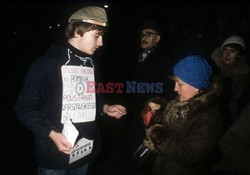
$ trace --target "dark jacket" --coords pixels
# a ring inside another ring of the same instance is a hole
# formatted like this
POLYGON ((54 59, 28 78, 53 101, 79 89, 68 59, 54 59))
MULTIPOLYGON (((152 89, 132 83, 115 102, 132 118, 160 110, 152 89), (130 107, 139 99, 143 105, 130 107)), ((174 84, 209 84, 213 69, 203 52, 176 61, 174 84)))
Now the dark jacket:
POLYGON ((77 50, 67 43, 63 46, 52 46, 47 53, 33 63, 29 69, 26 77, 25 82, 15 106, 17 118, 28 128, 33 132, 36 142, 36 154, 38 167, 39 166, 50 169, 62 169, 75 168, 81 166, 87 162, 97 154, 100 148, 100 140, 96 122, 74 123, 75 127, 80 132, 76 142, 83 137, 94 141, 94 147, 92 153, 85 157, 69 165, 69 156, 59 151, 53 142, 49 137, 49 134, 52 129, 61 132, 63 128, 63 124, 61 122, 62 96, 62 83, 61 66, 66 64, 68 61, 67 65, 79 65, 91 67, 93 66, 92 61, 83 62, 77 57, 86 57, 87 55, 77 50))
MULTIPOLYGON (((126 94, 128 98, 128 104, 127 108, 129 112, 124 124, 125 126, 123 130, 124 135, 120 142, 122 142, 121 146, 123 151, 122 152, 125 156, 130 158, 137 147, 143 140, 145 136, 145 127, 143 121, 141 117, 141 111, 146 103, 151 99, 155 97, 163 97, 168 100, 172 98, 173 99, 174 94, 173 90, 174 82, 167 76, 171 75, 172 69, 172 63, 168 56, 158 47, 150 52, 142 63, 138 62, 132 76, 131 81, 136 81, 136 83, 146 83, 151 84, 160 82, 164 85, 158 89, 163 90, 156 93, 141 93, 135 92, 137 93, 126 94)), ((148 86, 145 86, 141 89, 145 90, 148 86)))
POLYGON ((222 153, 226 160, 230 163, 230 167, 232 167, 240 174, 250 174, 250 121, 250 102, 248 102, 248 103, 241 113, 240 117, 238 119, 229 129, 220 140, 219 143, 221 150, 222 153))
POLYGON ((190 175, 205 174, 200 172, 204 163, 213 152, 217 145, 217 143, 223 132, 223 128, 220 113, 215 101, 218 98, 217 93, 214 88, 209 88, 193 97, 187 101, 182 102, 177 98, 171 101, 166 107, 162 115, 157 116, 152 123, 155 123, 150 127, 148 128, 146 134, 147 138, 144 142, 149 148, 157 153, 156 160, 152 172, 153 175, 190 175))
POLYGON ((174 94, 172 90, 173 88, 173 81, 170 80, 168 76, 172 74, 173 64, 169 57, 158 47, 154 49, 147 55, 147 56, 143 62, 139 63, 137 63, 137 65, 132 76, 131 81, 135 81, 138 83, 156 83, 160 82, 164 86, 160 86, 163 88, 157 88, 161 91, 160 92, 152 93, 140 93, 132 94, 133 97, 131 101, 133 101, 133 106, 136 106, 142 109, 146 102, 152 98, 158 96, 166 98, 168 101, 174 98, 175 92, 174 94))

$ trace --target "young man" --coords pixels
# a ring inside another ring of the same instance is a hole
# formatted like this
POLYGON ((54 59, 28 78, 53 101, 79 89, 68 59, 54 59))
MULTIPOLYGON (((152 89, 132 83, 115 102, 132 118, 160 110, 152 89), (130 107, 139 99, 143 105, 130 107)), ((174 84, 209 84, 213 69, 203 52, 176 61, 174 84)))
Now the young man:
POLYGON ((29 70, 22 90, 16 104, 16 113, 19 120, 34 133, 36 144, 36 155, 39 175, 64 175, 68 174, 75 175, 82 175, 86 174, 88 166, 88 162, 96 156, 100 149, 100 138, 96 122, 98 114, 104 113, 112 117, 119 118, 126 114, 126 109, 120 105, 112 105, 104 104, 99 98, 100 94, 96 94, 91 85, 95 82, 95 68, 94 63, 91 57, 97 49, 103 45, 102 36, 107 25, 107 16, 104 9, 96 6, 89 6, 81 9, 74 13, 69 19, 69 23, 66 30, 66 34, 67 42, 60 46, 52 46, 47 53, 33 63, 29 70))

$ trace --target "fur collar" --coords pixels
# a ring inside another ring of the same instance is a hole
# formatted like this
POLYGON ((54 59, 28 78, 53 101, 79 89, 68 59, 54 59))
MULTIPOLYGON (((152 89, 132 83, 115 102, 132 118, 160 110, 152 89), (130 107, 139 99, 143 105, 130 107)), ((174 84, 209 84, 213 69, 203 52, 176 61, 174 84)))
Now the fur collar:
POLYGON ((234 63, 229 65, 223 63, 222 58, 222 50, 219 48, 212 53, 211 57, 214 61, 216 65, 217 66, 224 77, 230 77, 232 78, 236 76, 245 75, 249 73, 250 71, 247 61, 247 59, 245 55, 243 58, 239 59, 234 63))
POLYGON ((188 118, 197 113, 206 107, 207 107, 215 103, 221 91, 218 81, 213 81, 213 84, 208 88, 207 89, 202 91, 198 94, 188 100, 183 102, 179 101, 179 97, 176 98, 170 102, 169 102, 164 111, 162 115, 163 115, 163 120, 164 126, 166 123, 169 127, 169 129, 177 127, 181 124, 188 118))

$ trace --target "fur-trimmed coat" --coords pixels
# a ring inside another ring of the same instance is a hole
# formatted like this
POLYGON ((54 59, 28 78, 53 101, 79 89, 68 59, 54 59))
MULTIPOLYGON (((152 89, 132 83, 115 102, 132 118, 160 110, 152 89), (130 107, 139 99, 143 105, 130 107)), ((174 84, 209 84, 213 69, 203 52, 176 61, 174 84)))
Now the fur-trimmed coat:
POLYGON ((222 51, 219 47, 212 53, 211 58, 214 63, 214 68, 217 72, 217 77, 221 78, 220 79, 223 84, 223 93, 220 100, 222 105, 225 118, 227 120, 226 123, 230 126, 238 117, 241 111, 250 99, 250 95, 249 91, 250 85, 250 69, 249 64, 248 64, 246 55, 245 55, 241 58, 237 59, 234 63, 230 64, 224 64, 222 60, 222 51))
POLYGON ((226 89, 231 88, 230 97, 230 101, 235 101, 239 99, 247 90, 250 84, 250 68, 247 62, 247 59, 245 55, 244 56, 233 63, 228 65, 229 64, 224 64, 222 60, 222 51, 219 47, 212 53, 211 57, 218 69, 219 73, 219 74, 224 80, 226 79, 231 81, 230 85, 232 86, 230 87, 225 87, 226 89))
POLYGON ((218 91, 215 85, 213 86, 202 92, 201 92, 187 101, 182 102, 177 98, 168 103, 163 113, 155 118, 152 125, 147 129, 146 134, 147 138, 143 141, 149 148, 157 153, 156 160, 151 174, 156 175, 192 175, 203 174, 200 172, 203 163, 207 160, 208 156, 212 153, 217 146, 219 138, 222 136, 223 131, 223 127, 220 113, 217 105, 218 91))

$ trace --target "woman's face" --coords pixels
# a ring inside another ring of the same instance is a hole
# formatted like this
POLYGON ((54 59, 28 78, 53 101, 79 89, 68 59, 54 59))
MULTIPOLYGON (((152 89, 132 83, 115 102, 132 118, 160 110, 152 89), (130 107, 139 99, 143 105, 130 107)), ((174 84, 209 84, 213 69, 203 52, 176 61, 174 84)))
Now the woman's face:
POLYGON ((185 101, 189 99, 198 93, 198 89, 186 83, 177 77, 175 79, 175 87, 174 89, 178 94, 180 98, 180 101, 185 101))
POLYGON ((235 62, 240 56, 240 51, 228 46, 225 46, 223 49, 223 55, 222 60, 224 64, 231 64, 235 62))

